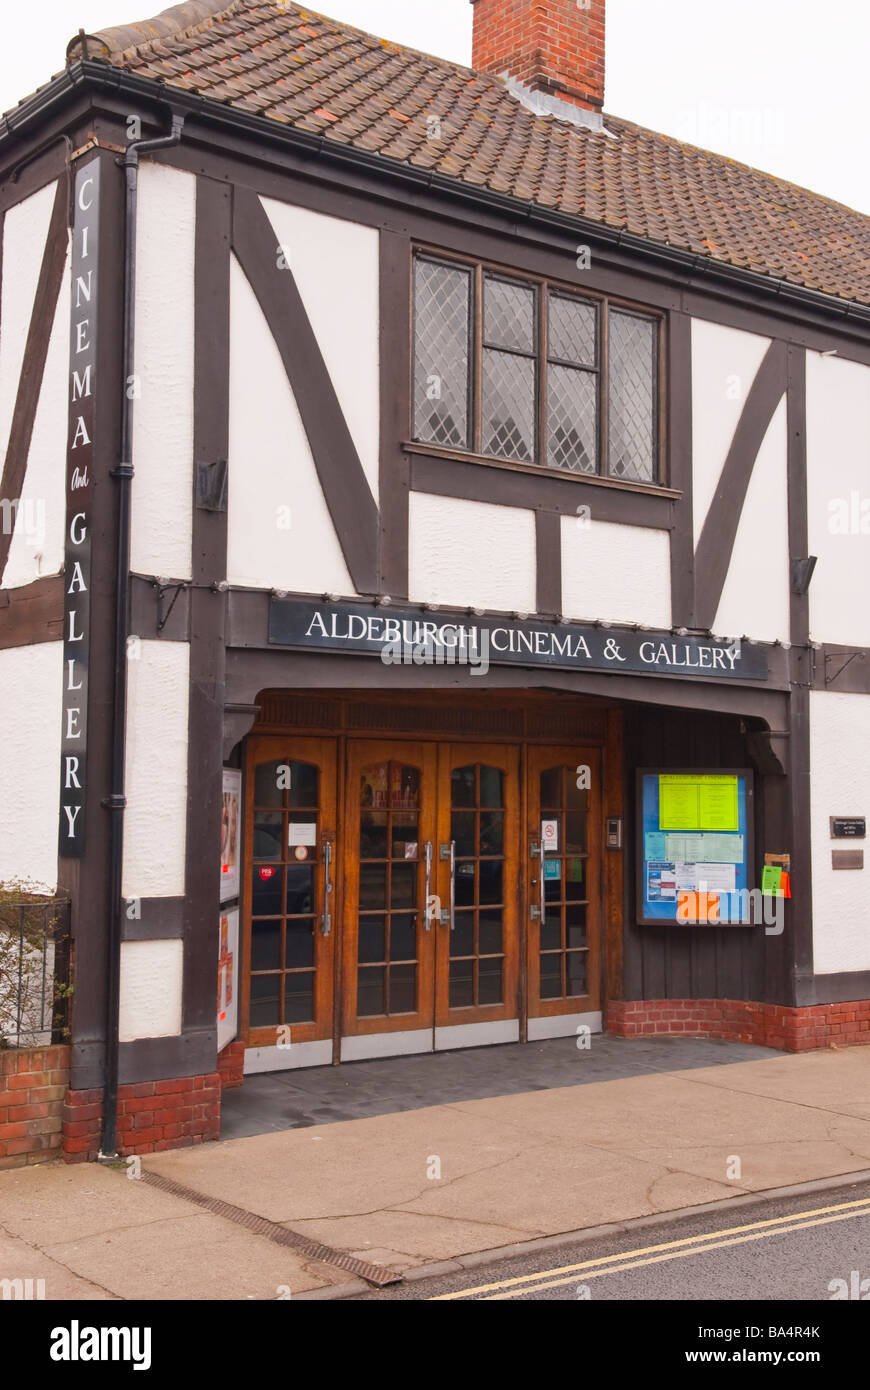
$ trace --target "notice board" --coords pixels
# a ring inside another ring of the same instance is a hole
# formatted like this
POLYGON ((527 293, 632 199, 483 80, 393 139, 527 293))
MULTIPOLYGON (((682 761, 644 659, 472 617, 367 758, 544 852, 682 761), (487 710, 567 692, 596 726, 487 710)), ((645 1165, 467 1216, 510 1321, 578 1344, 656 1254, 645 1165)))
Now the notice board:
POLYGON ((637 774, 637 920, 640 925, 669 923, 682 924, 679 911, 682 895, 684 920, 686 893, 694 894, 691 916, 701 918, 685 925, 750 925, 748 897, 745 891, 754 886, 753 838, 753 773, 748 769, 640 769, 637 774))

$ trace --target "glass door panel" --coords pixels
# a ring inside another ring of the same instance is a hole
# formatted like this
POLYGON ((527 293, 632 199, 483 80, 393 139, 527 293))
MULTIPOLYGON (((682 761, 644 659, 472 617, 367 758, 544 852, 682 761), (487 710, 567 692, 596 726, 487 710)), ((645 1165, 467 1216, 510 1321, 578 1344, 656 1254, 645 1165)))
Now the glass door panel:
POLYGON ((427 883, 431 887, 435 814, 435 752, 430 746, 359 742, 349 745, 347 801, 342 856, 346 904, 343 953, 344 1035, 378 1032, 415 1031, 432 1025, 433 922, 427 911, 427 883))
POLYGON ((246 790, 247 826, 243 903, 247 934, 246 1008, 248 1041, 257 1047, 322 1039, 331 1036, 333 992, 334 903, 326 888, 332 883, 330 868, 336 833, 336 748, 333 740, 257 738, 248 747, 246 790))
POLYGON ((439 927, 436 1019, 440 1027, 517 1017, 518 911, 518 751, 511 748, 470 745, 442 747, 439 783, 439 893, 444 916, 439 927))
POLYGON ((534 748, 529 751, 529 847, 540 851, 530 854, 529 1016, 590 1012, 598 1007, 598 955, 600 919, 599 858, 600 755, 597 749, 558 750, 534 748), (542 836, 545 826, 550 834, 546 842, 542 836))

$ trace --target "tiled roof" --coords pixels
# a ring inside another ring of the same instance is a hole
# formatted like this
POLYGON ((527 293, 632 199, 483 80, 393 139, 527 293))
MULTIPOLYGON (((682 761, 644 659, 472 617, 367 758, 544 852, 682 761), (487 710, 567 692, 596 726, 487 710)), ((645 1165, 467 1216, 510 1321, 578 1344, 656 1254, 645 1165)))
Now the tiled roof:
POLYGON ((870 218, 785 181, 606 114, 602 132, 530 111, 498 79, 391 43, 280 0, 188 0, 152 20, 107 30, 88 38, 88 55, 255 115, 498 193, 581 217, 662 244, 831 295, 870 304, 870 218))

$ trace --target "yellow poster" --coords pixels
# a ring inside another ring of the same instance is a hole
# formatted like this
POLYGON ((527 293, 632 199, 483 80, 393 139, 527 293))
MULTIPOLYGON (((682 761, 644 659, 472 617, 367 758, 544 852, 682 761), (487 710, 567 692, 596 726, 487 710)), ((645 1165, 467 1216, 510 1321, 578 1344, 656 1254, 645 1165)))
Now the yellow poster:
POLYGON ((700 830, 698 781, 691 777, 675 775, 659 775, 659 830, 700 830))
POLYGON ((733 832, 739 829, 738 794, 738 779, 736 775, 688 774, 660 774, 659 779, 659 829, 663 831, 710 831, 733 832))
POLYGON ((738 811, 738 776, 721 776, 702 780, 699 789, 700 815, 700 830, 737 831, 739 826, 738 811))

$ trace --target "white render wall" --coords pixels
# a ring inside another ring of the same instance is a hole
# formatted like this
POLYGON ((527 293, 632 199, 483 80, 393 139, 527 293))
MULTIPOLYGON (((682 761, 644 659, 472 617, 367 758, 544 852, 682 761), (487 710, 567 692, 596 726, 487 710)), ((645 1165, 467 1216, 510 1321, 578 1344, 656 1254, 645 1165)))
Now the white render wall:
POLYGON ((282 248, 297 285, 374 498, 378 500, 379 438, 379 234, 376 229, 263 197, 262 203, 275 231, 277 245, 282 248))
POLYGON ((143 1038, 179 1035, 181 1031, 182 1007, 183 943, 180 939, 124 942, 121 947, 120 1002, 119 1038, 122 1042, 143 1038))
POLYGON ((228 580, 233 584, 314 593, 333 592, 346 597, 356 594, 326 503, 296 401, 276 345, 255 296, 235 256, 231 263, 231 326, 228 513, 228 580))
MULTIPOLYGON (((134 406, 131 565, 135 572, 182 579, 191 578, 191 537, 193 493, 194 292, 196 179, 192 174, 144 161, 140 170, 137 236, 136 330, 135 371, 141 393, 134 406)), ((103 293, 120 292, 120 287, 103 286, 103 293)))
POLYGON ((814 971, 819 974, 870 970, 870 847, 861 840, 830 840, 829 816, 870 816, 870 697, 860 694, 844 694, 814 691, 810 695, 810 760, 814 971), (862 870, 832 870, 831 851, 864 849, 866 867, 862 870))
POLYGON ((870 647, 870 433, 870 367, 807 352, 807 440, 809 553, 819 558, 809 590, 811 638, 816 641, 870 647), (845 532, 840 529, 842 518, 846 524, 845 532))
MULTIPOLYGON (((65 478, 68 419, 67 388, 69 365, 70 278, 67 258, 49 345, 19 508, 2 583, 5 588, 24 586, 45 575, 56 574, 63 564, 63 535, 65 512, 65 478)), ((0 295, 0 472, 6 454, 37 284, 56 192, 56 183, 50 184, 7 211, 3 231, 3 271, 0 295)))
POLYGON ((583 524, 583 518, 564 516, 561 521, 562 557, 563 613, 568 618, 630 623, 669 630, 671 626, 670 540, 669 532, 594 520, 594 513, 588 525, 583 524))
POLYGON ((412 492, 409 511, 409 596, 412 601, 530 613, 536 611, 536 545, 534 512, 522 509, 412 492))
POLYGON ((61 744, 63 643, 53 642, 0 650, 0 726, 4 731, 2 756, 0 760, 0 881, 29 880, 48 893, 56 889, 61 744))
POLYGON ((186 812, 189 705, 189 644, 181 642, 141 641, 128 659, 128 702, 126 736, 126 798, 122 894, 126 898, 183 896, 185 889, 186 812))
POLYGON ((729 568, 713 628, 715 634, 728 637, 746 636, 765 641, 788 640, 790 631, 790 569, 788 539, 787 438, 787 404, 784 396, 771 422, 755 462, 737 532, 729 568))

